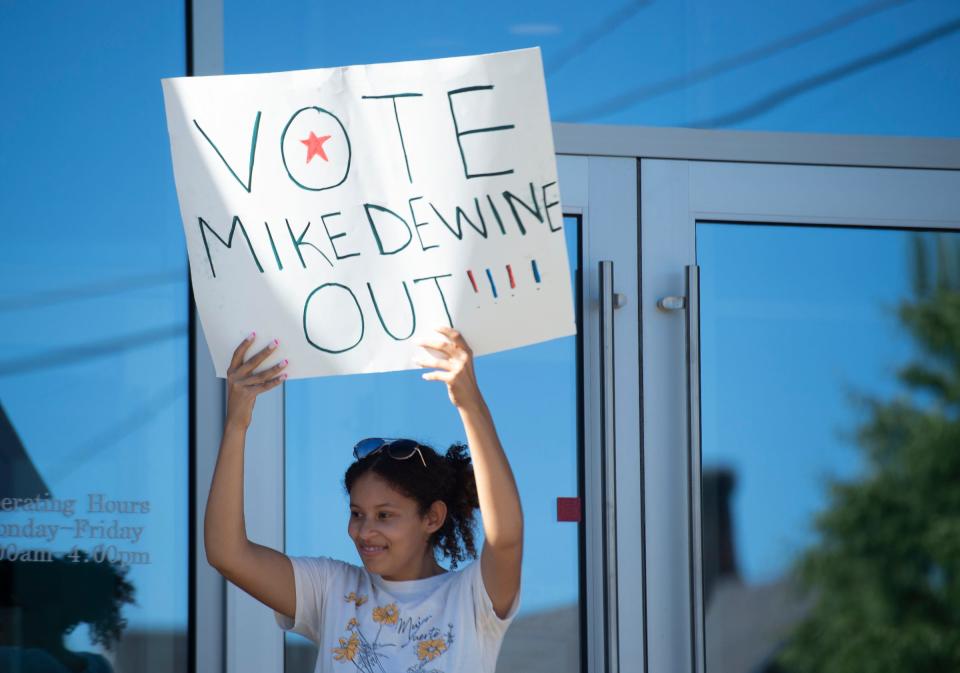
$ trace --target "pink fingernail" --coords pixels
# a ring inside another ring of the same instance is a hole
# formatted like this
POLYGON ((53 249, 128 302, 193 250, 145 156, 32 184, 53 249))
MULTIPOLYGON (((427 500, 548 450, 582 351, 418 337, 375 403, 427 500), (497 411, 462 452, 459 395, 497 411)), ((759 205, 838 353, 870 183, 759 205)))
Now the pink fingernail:
POLYGON ((271 350, 276 348, 278 347, 279 343, 278 339, 274 339, 269 346, 271 350))
POLYGON ((249 334, 247 338, 248 341, 252 340, 255 338, 256 332, 254 331, 249 334))
POLYGON ((288 364, 288 360, 286 359, 284 359, 281 364, 282 366, 286 366, 288 364))
POLYGON ((280 376, 281 380, 286 380, 287 378, 287 374, 285 373, 280 376))

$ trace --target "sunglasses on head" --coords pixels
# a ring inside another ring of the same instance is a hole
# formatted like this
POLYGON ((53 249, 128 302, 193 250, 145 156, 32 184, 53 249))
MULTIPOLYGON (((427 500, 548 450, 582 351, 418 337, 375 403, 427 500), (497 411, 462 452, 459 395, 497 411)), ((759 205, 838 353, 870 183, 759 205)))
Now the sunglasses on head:
POLYGON ((415 440, 405 439, 367 438, 358 442, 353 449, 354 457, 359 460, 383 451, 392 458, 398 460, 405 460, 411 458, 414 454, 418 454, 425 468, 426 462, 418 444, 415 440))

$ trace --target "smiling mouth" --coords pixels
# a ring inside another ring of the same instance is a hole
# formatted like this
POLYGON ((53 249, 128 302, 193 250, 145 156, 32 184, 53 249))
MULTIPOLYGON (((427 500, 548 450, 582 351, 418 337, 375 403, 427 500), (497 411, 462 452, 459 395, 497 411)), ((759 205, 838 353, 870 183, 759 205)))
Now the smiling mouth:
POLYGON ((372 546, 360 545, 358 548, 361 555, 364 556, 375 556, 385 551, 386 547, 382 546, 372 546))

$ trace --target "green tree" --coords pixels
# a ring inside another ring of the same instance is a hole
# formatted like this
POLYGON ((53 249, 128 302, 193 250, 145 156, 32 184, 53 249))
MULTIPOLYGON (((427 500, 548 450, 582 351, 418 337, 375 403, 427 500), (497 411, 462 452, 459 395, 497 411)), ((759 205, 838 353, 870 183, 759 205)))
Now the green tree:
POLYGON ((778 667, 790 673, 944 673, 960 671, 960 408, 960 247, 941 234, 919 234, 913 238, 913 297, 898 306, 898 317, 918 346, 917 359, 897 372, 904 391, 889 402, 861 395, 868 419, 858 430, 855 437, 864 454, 865 471, 855 480, 828 483, 828 507, 814 519, 819 541, 799 557, 795 570, 799 585, 814 598, 810 613, 792 634, 777 660, 778 667))

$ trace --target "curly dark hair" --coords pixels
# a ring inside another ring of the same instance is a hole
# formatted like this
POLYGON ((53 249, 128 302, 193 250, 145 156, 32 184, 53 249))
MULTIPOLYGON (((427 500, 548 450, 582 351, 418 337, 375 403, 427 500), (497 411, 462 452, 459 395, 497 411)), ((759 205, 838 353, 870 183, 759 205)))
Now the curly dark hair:
POLYGON ((422 517, 436 500, 444 502, 447 508, 447 515, 441 528, 434 532, 429 540, 435 554, 449 559, 452 570, 461 562, 477 556, 474 531, 475 513, 479 504, 473 469, 467 446, 461 443, 452 444, 443 457, 430 446, 417 442, 426 464, 426 470, 417 455, 405 460, 395 460, 383 451, 368 456, 351 464, 345 473, 344 485, 348 494, 359 477, 368 472, 372 472, 386 481, 396 490, 417 501, 422 517))

